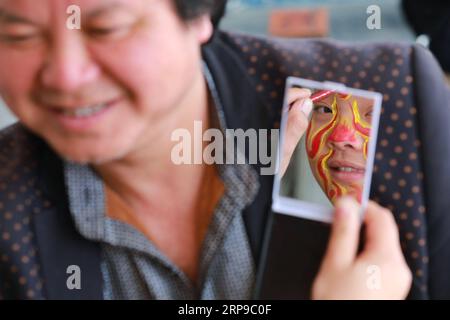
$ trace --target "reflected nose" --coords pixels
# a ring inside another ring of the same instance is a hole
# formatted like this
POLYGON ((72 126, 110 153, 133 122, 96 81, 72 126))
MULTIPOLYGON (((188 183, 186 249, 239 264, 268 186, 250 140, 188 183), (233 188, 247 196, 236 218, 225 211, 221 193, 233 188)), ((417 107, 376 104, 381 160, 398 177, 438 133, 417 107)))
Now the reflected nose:
POLYGON ((356 135, 355 127, 342 123, 340 123, 335 127, 331 133, 328 138, 328 142, 333 149, 344 150, 349 148, 358 150, 362 148, 362 144, 360 140, 356 135))
POLYGON ((64 92, 72 92, 90 83, 96 79, 100 73, 100 69, 91 58, 81 35, 75 34, 77 31, 71 30, 66 32, 53 41, 48 57, 41 74, 41 80, 44 87, 64 92))

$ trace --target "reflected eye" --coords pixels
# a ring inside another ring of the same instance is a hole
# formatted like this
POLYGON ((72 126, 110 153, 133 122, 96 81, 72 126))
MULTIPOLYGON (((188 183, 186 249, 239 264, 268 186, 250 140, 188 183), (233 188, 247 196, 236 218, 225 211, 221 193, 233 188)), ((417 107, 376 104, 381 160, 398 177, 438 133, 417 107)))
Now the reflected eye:
POLYGON ((316 112, 320 114, 329 114, 333 113, 332 109, 330 107, 323 105, 318 105, 314 106, 314 112, 316 112))

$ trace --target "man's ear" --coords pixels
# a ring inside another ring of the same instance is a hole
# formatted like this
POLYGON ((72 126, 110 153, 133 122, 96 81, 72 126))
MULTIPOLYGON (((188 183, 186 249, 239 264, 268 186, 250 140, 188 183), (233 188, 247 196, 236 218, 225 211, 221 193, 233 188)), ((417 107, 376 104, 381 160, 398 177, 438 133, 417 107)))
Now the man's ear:
POLYGON ((213 33, 214 28, 209 15, 205 14, 204 14, 191 22, 198 41, 200 45, 201 45, 209 41, 213 33))

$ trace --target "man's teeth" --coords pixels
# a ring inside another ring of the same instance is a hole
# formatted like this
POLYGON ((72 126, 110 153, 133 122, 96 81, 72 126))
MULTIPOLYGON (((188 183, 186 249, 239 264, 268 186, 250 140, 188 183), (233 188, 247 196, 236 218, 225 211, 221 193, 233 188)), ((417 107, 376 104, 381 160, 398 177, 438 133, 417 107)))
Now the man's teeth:
POLYGON ((67 116, 80 118, 87 117, 94 115, 98 113, 107 107, 107 105, 105 104, 98 104, 98 105, 83 107, 78 108, 71 110, 65 110, 64 109, 63 114, 67 116))
POLYGON ((339 171, 344 172, 359 172, 357 173, 363 172, 363 170, 350 167, 339 167, 335 168, 339 171))

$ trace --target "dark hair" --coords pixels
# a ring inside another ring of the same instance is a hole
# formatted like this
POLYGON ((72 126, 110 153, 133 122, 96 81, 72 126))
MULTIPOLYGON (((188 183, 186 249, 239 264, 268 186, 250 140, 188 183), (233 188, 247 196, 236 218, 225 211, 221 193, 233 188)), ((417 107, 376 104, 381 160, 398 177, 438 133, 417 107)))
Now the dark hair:
POLYGON ((225 9, 227 0, 174 0, 175 5, 179 16, 185 21, 188 21, 196 18, 203 14, 210 14, 214 27, 216 27, 225 13, 225 9))
POLYGON ((403 0, 402 6, 407 20, 417 34, 425 34, 429 36, 430 40, 429 48, 436 57, 445 71, 450 73, 450 3, 447 1, 428 1, 424 2, 408 0, 403 0))

